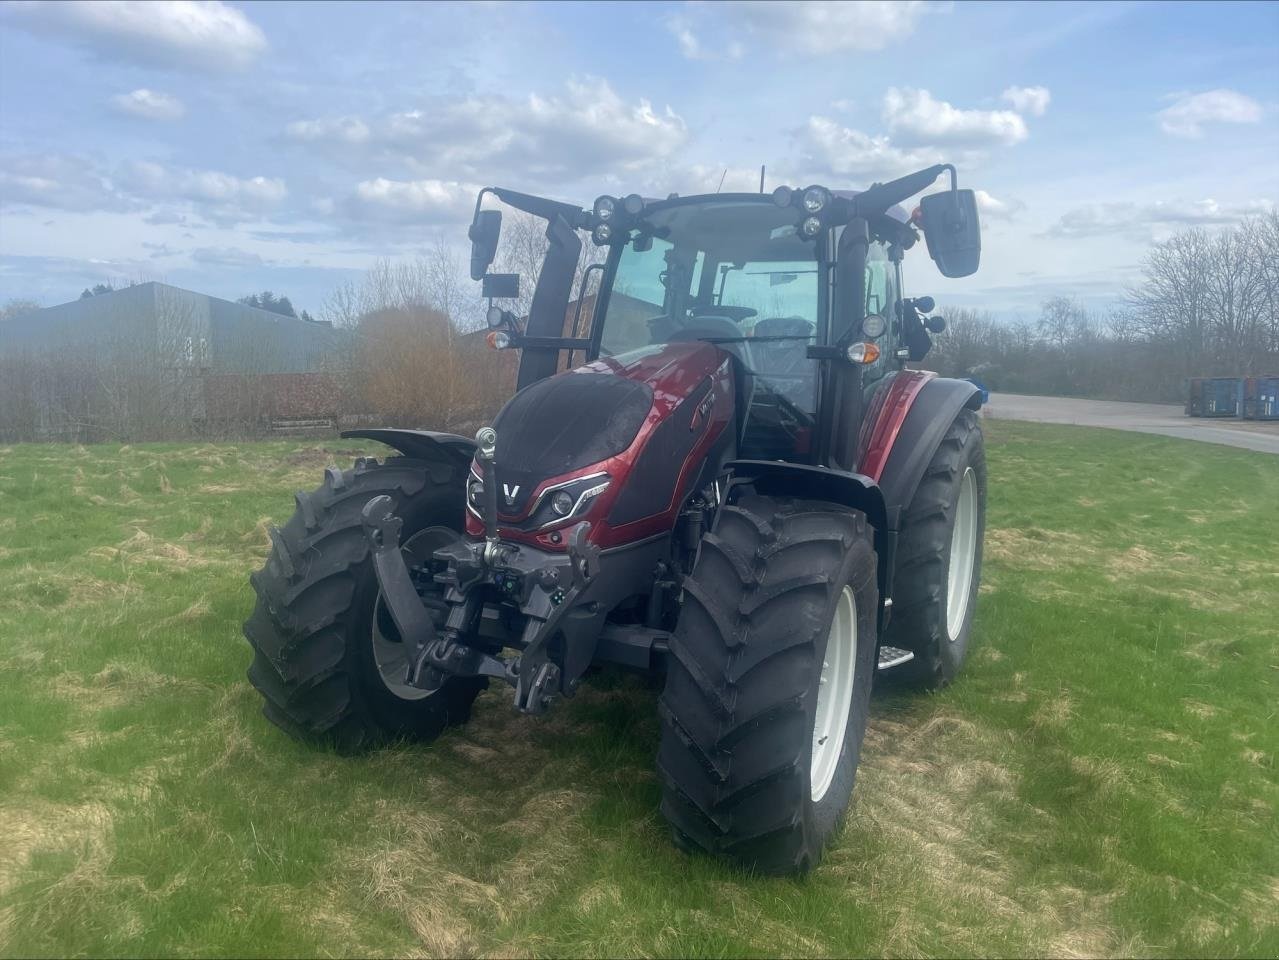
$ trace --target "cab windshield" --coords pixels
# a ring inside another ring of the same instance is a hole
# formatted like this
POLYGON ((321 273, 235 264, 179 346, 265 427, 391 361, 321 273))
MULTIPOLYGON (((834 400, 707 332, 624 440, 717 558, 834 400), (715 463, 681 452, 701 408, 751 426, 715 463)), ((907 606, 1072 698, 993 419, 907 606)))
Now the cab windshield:
POLYGON ((669 206, 647 216, 644 231, 625 245, 620 255, 600 334, 600 356, 615 356, 660 343, 701 339, 715 343, 739 361, 739 399, 746 411, 742 455, 768 458, 806 454, 816 412, 816 364, 807 359, 807 347, 817 340, 820 311, 821 274, 814 243, 797 236, 795 210, 779 208, 767 201, 720 199, 669 206))

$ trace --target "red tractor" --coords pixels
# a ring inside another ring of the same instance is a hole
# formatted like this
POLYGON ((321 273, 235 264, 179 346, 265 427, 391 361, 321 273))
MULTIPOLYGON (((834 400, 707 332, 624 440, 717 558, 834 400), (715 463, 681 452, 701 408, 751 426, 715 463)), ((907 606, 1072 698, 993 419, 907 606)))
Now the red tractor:
POLYGON ((977 269, 981 238, 973 191, 957 189, 954 167, 942 165, 852 195, 814 186, 799 190, 650 199, 601 197, 589 209, 493 187, 480 192, 471 229, 471 272, 491 296, 511 295, 519 278, 487 273, 497 248, 502 213, 481 208, 486 195, 545 220, 548 246, 526 321, 490 304, 494 345, 521 350, 517 391, 475 439, 427 431, 371 428, 343 434, 381 441, 400 455, 329 470, 319 490, 298 493, 296 513, 273 537, 270 559, 252 578, 258 602, 244 630, 256 653, 249 675, 272 722, 300 738, 352 750, 387 740, 429 739, 468 718, 474 699, 492 680, 511 686, 516 709, 534 715, 575 692, 592 666, 609 663, 665 676, 659 703, 661 807, 677 843, 774 874, 811 869, 850 801, 875 670, 891 669, 927 688, 947 684, 965 661, 980 573, 987 480, 975 385, 905 368, 923 358, 942 323, 929 299, 903 296, 901 260, 923 232, 931 258, 946 277, 968 276, 977 269), (564 333, 583 241, 588 232, 601 253, 599 288, 588 330, 564 333), (951 188, 924 198, 910 217, 900 206, 948 171, 951 188), (586 364, 561 372, 562 356, 581 351, 586 364))

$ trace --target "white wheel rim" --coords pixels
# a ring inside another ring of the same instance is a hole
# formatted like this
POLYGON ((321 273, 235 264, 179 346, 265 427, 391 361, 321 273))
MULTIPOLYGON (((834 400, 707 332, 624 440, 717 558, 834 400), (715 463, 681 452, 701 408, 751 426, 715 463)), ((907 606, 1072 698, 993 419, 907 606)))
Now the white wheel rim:
POLYGON ((977 500, 975 476, 970 466, 965 471, 961 481, 958 499, 956 503, 948 570, 947 593, 947 632, 951 643, 959 638, 969 607, 977 542, 977 500))
POLYGON ((821 801, 831 785, 842 754, 854 688, 857 644, 857 612, 855 598, 851 587, 845 585, 838 600, 830 629, 818 684, 810 768, 811 795, 813 802, 821 801))

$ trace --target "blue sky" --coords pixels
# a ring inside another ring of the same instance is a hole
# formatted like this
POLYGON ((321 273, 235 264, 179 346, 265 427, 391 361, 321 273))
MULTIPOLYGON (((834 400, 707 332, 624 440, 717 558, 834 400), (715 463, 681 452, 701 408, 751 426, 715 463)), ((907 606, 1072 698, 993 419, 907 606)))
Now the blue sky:
POLYGON ((920 251, 907 259, 908 287, 947 303, 985 307, 1004 317, 1033 316, 1044 297, 1065 293, 1102 309, 1120 299, 1150 241, 1187 226, 1218 227, 1279 202, 1279 3, 877 3, 377 4, 92 2, 0 5, 0 302, 18 296, 55 304, 102 280, 155 279, 230 298, 268 287, 318 314, 330 289, 382 257, 413 257, 442 235, 461 250, 476 186, 495 183, 588 203, 599 192, 687 193, 756 188, 760 163, 768 165, 768 182, 859 187, 944 159, 959 165, 962 184, 983 190, 984 246, 982 271, 962 281, 943 281, 920 251))

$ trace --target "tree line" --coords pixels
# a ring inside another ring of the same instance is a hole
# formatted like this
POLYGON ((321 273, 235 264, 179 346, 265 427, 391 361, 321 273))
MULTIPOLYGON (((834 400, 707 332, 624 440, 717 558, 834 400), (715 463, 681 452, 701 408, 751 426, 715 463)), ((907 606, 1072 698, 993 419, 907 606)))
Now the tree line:
POLYGON ((1154 401, 1183 401, 1188 377, 1279 375, 1279 212, 1269 212, 1216 232, 1190 228, 1152 246, 1142 261, 1139 281, 1126 291, 1122 305, 1101 314, 1067 297, 1046 299, 1037 318, 1000 323, 981 310, 954 308, 946 312, 947 330, 937 338, 925 365, 947 376, 973 377, 996 391, 1154 401))

